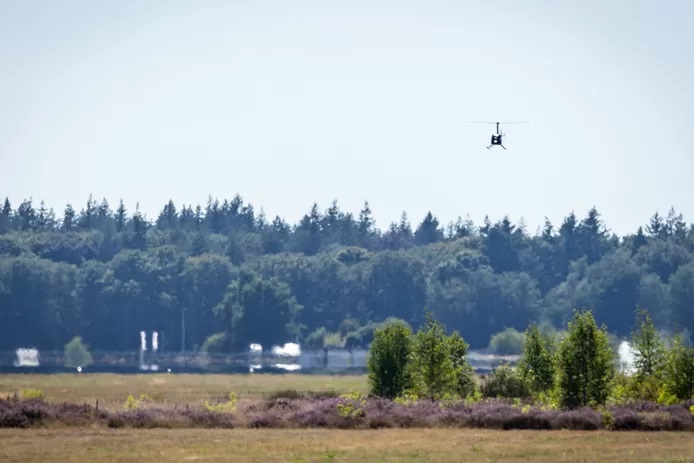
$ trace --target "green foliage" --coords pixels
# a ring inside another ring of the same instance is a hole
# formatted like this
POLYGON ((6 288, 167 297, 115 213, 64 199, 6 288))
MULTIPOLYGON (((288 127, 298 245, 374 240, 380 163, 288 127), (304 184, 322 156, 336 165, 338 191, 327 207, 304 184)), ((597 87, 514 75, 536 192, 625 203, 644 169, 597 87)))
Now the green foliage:
POLYGON ((500 355, 517 355, 523 353, 524 339, 524 334, 513 328, 507 327, 502 331, 497 333, 492 336, 489 345, 491 350, 500 355))
POLYGON ((213 412, 224 413, 231 413, 236 411, 238 402, 238 398, 235 392, 231 391, 228 395, 228 400, 225 402, 220 402, 212 403, 208 400, 204 400, 204 405, 206 409, 213 412))
POLYGON ((340 323, 339 328, 339 334, 344 337, 351 332, 357 332, 360 327, 359 321, 354 318, 346 318, 340 323))
POLYGON ((363 343, 361 335, 357 332, 350 332, 346 334, 344 341, 344 348, 349 350, 354 349, 360 347, 363 343))
POLYGON ((519 373, 524 382, 528 385, 529 389, 533 394, 537 394, 553 390, 555 377, 554 348, 553 338, 541 332, 536 324, 532 323, 525 332, 524 340, 523 355, 519 363, 519 373))
POLYGON ((502 364, 494 369, 482 382, 481 391, 484 397, 517 398, 526 398, 530 396, 530 391, 526 383, 521 376, 516 368, 514 368, 507 364, 502 364))
POLYGON ((304 339, 303 344, 304 349, 311 350, 323 349, 325 346, 325 339, 328 333, 324 327, 320 327, 312 332, 304 339))
POLYGON ((560 343, 558 351, 557 364, 559 371, 558 386, 561 392, 561 404, 566 407, 573 408, 583 406, 597 406, 605 403, 610 393, 615 373, 615 367, 606 329, 598 327, 590 311, 574 312, 574 317, 568 324, 568 337, 560 343))
POLYGON ((339 332, 335 332, 333 333, 328 333, 324 338, 324 347, 338 349, 343 347, 344 341, 341 336, 339 332))
POLYGON ((624 403, 633 400, 646 400, 655 402, 659 401, 668 396, 663 380, 652 376, 638 377, 640 376, 630 376, 620 373, 615 375, 615 380, 607 402, 618 404, 624 403))
POLYGON ((246 346, 252 342, 256 342, 262 345, 271 345, 275 343, 281 343, 287 339, 296 339, 300 334, 300 326, 295 322, 303 308, 291 293, 289 286, 275 278, 266 279, 251 271, 241 271, 238 280, 231 283, 228 287, 223 299, 215 308, 220 317, 229 320, 229 328, 237 334, 234 340, 235 348, 246 346))
POLYGON ((129 394, 124 404, 124 408, 127 410, 132 410, 139 409, 144 404, 163 400, 163 396, 160 394, 155 394, 153 397, 146 393, 141 393, 139 398, 135 398, 132 394, 129 394))
POLYGON ((340 395, 340 401, 336 405, 337 410, 341 416, 354 418, 364 416, 364 412, 363 407, 366 406, 366 398, 359 392, 352 391, 348 393, 340 395))
POLYGON ((479 402, 483 400, 485 398, 480 390, 474 390, 476 391, 469 395, 463 400, 465 401, 466 405, 471 405, 479 402))
POLYGON ((64 347, 65 366, 73 368, 80 366, 84 368, 92 364, 93 363, 93 359, 90 353, 84 345, 80 336, 76 336, 68 343, 64 347))
POLYGON ((376 329, 367 362, 368 376, 371 393, 375 395, 392 399, 398 396, 411 386, 411 378, 408 366, 412 352, 412 332, 409 327, 402 323, 392 322, 381 328, 376 329))
POLYGON ((431 313, 427 311, 425 325, 415 334, 412 352, 412 361, 410 365, 410 372, 413 379, 414 389, 418 395, 434 400, 441 398, 448 392, 457 389, 458 379, 454 362, 451 353, 451 344, 441 323, 434 319, 431 313))
POLYGON ((428 311, 425 324, 414 336, 408 325, 398 322, 391 322, 376 330, 368 359, 369 377, 372 394, 402 401, 416 400, 421 396, 432 400, 457 397, 465 397, 475 392, 474 372, 466 357, 469 346, 457 331, 447 336, 440 322, 436 321, 428 311))
POLYGON ((632 349, 635 355, 635 361, 636 375, 640 381, 650 377, 661 379, 664 372, 665 362, 665 348, 664 344, 660 338, 649 314, 644 310, 640 309, 637 311, 638 323, 638 328, 632 332, 630 343, 632 349))
POLYGON ((139 403, 132 394, 129 394, 124 404, 125 411, 126 410, 134 410, 140 407, 139 403))
POLYGON ((664 400, 671 400, 670 397, 674 397, 681 401, 693 398, 694 394, 694 348, 685 346, 680 335, 674 337, 671 346, 667 353, 665 368, 665 381, 663 394, 664 400))
POLYGON ((603 409, 600 410, 601 414, 602 422, 604 429, 609 430, 613 430, 615 422, 614 417, 609 410, 603 408, 603 409))
POLYGON ((559 388, 555 386, 553 389, 547 392, 541 392, 535 395, 535 400, 540 406, 540 410, 555 410, 560 408, 561 396, 561 392, 559 388))
POLYGON ((403 394, 395 398, 394 402, 401 405, 413 405, 419 400, 419 396, 413 391, 408 390, 403 392, 403 394))
POLYGON ((475 374, 473 368, 467 360, 467 355, 469 347, 468 343, 462 337, 458 331, 454 331, 448 338, 449 350, 452 363, 456 379, 456 383, 454 391, 459 397, 465 397, 474 392, 476 387, 475 380, 475 374))
POLYGON ((69 205, 56 214, 27 199, 15 205, 3 201, 0 217, 0 351, 11 351, 28 344, 42 351, 63 350, 64 343, 80 332, 93 350, 130 351, 138 345, 132 334, 155 323, 162 327, 161 352, 178 350, 184 326, 186 350, 203 345, 217 333, 227 332, 225 350, 246 351, 249 341, 269 345, 293 341, 304 344, 304 336, 323 326, 329 334, 339 332, 342 346, 368 346, 378 325, 391 316, 419 326, 423 308, 431 306, 448 331, 458 330, 473 349, 495 346, 501 353, 516 351, 518 333, 502 332, 506 326, 518 328, 537 318, 557 327, 564 325, 574 307, 592 307, 597 320, 608 325, 618 340, 628 335, 635 306, 647 307, 660 330, 674 331, 674 320, 686 327, 693 327, 694 231, 674 210, 655 217, 629 235, 611 235, 594 207, 583 218, 570 213, 559 224, 548 223, 537 237, 505 217, 476 224, 462 218, 448 224, 440 223, 433 211, 413 220, 404 212, 401 219, 377 229, 368 203, 355 215, 333 203, 323 212, 315 203, 292 224, 280 216, 267 217, 238 195, 227 199, 208 198, 207 204, 185 205, 167 201, 160 213, 148 218, 139 208, 88 199, 84 205, 69 205))
POLYGON ((33 388, 25 388, 21 390, 21 394, 22 398, 29 400, 36 399, 43 400, 46 398, 43 391, 41 389, 33 388))
POLYGON ((226 344, 228 341, 226 332, 222 332, 211 335, 207 338, 203 344, 200 349, 201 352, 216 353, 223 352, 226 344))

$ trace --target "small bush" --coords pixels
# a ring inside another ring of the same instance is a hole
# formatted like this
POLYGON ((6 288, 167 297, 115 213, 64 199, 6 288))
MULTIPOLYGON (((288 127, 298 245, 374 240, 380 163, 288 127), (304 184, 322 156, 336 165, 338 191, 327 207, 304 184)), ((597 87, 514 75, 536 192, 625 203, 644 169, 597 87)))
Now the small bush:
POLYGON ((140 407, 140 403, 136 400, 134 396, 130 394, 127 398, 124 404, 124 407, 126 411, 134 410, 140 407))
POLYGON ((213 404, 206 399, 204 403, 205 407, 208 411, 224 413, 230 413, 235 412, 237 408, 238 400, 237 396, 234 392, 230 392, 228 396, 229 401, 225 402, 221 402, 213 404))
POLYGON ((80 366, 84 368, 92 364, 93 360, 91 355, 86 346, 84 345, 80 336, 75 336, 69 343, 65 345, 64 352, 64 356, 65 358, 64 363, 66 367, 73 368, 80 366))
POLYGON ((282 390, 274 391, 267 396, 269 401, 274 401, 278 399, 313 399, 336 398, 340 396, 341 392, 334 390, 312 391, 313 390, 303 391, 298 391, 294 389, 284 389, 282 390))
POLYGON ((362 397, 361 393, 355 392, 349 392, 351 393, 344 394, 340 396, 341 401, 335 405, 340 415, 344 417, 350 417, 355 418, 364 416, 364 410, 363 408, 366 404, 366 399, 362 397))
POLYGON ((29 388, 24 388, 26 389, 22 389, 21 394, 22 398, 31 400, 32 399, 41 400, 45 399, 45 395, 41 389, 29 388))
POLYGON ((491 350, 500 355, 520 355, 523 351, 525 334, 515 329, 507 327, 502 331, 495 334, 491 337, 489 346, 491 350))
POLYGON ((516 369, 506 364, 502 364, 493 371, 483 382, 481 387, 481 391, 484 397, 495 398, 523 398, 530 397, 530 392, 525 381, 522 378, 516 369))
POLYGON ((213 334, 206 338, 200 349, 201 352, 212 353, 216 353, 223 352, 225 347, 227 346, 228 341, 226 332, 221 332, 213 334))

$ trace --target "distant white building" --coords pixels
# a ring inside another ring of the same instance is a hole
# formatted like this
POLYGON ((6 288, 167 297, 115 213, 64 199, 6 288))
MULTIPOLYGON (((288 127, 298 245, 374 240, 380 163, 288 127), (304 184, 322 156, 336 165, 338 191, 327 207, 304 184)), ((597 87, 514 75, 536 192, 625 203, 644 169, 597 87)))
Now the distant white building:
POLYGON ((20 348, 16 350, 16 358, 14 362, 14 367, 34 367, 39 366, 39 351, 34 348, 20 348))

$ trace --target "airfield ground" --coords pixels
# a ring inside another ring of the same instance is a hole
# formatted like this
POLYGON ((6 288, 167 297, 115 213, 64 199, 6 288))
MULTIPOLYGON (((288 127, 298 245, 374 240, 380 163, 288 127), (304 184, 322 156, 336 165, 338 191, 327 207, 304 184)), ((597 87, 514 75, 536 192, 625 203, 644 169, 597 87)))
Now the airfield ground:
MULTIPOLYGON (((31 429, 0 429, 0 462, 51 462, 130 461, 134 462, 193 461, 294 462, 458 462, 511 462, 522 461, 545 462, 580 461, 623 462, 694 462, 694 441, 691 432, 542 431, 434 428, 422 429, 337 430, 327 429, 116 429, 90 425, 31 429)), ((280 390, 293 390, 302 393, 365 391, 368 383, 365 376, 255 375, 176 375, 170 374, 126 375, 101 374, 87 375, 66 374, 62 375, 0 375, 0 393, 7 396, 26 388, 40 389, 51 402, 93 403, 98 398, 102 408, 122 409, 126 396, 144 393, 158 398, 159 405, 192 404, 223 397, 233 390, 241 400, 268 397, 280 390)))
POLYGON ((151 462, 199 461, 204 462, 228 461, 268 463, 349 462, 505 462, 677 462, 694 461, 694 440, 689 433, 604 432, 600 431, 497 431, 465 429, 412 429, 355 431, 333 430, 235 430, 166 429, 122 430, 69 428, 65 429, 0 430, 0 460, 7 463, 22 462, 106 462, 111 461, 144 463, 151 462))
POLYGON ((85 374, 67 373, 54 375, 16 374, 0 375, 0 397, 6 397, 27 388, 40 389, 48 402, 69 402, 94 405, 98 398, 100 407, 111 409, 122 409, 125 401, 130 394, 137 398, 141 394, 146 394, 155 399, 159 405, 190 404, 194 403, 201 404, 206 400, 224 399, 230 392, 235 392, 240 400, 266 398, 279 391, 293 390, 302 393, 343 393, 353 391, 367 392, 367 375, 342 376, 291 374, 278 375, 272 374, 174 374, 163 373, 134 375, 114 374, 85 374))

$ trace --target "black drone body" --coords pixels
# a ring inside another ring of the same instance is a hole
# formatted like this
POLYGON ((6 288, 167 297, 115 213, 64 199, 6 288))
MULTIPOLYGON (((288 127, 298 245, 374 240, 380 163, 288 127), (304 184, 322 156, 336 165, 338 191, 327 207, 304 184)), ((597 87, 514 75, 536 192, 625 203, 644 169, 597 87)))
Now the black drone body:
MULTIPOLYGON (((504 133, 500 132, 500 125, 502 122, 472 121, 468 122, 473 123, 496 124, 496 134, 491 134, 491 144, 486 148, 489 149, 496 145, 501 146, 505 150, 507 149, 503 144, 503 139, 504 133)), ((516 122, 503 122, 504 124, 528 123, 530 121, 518 121, 516 122)))

